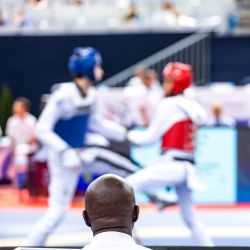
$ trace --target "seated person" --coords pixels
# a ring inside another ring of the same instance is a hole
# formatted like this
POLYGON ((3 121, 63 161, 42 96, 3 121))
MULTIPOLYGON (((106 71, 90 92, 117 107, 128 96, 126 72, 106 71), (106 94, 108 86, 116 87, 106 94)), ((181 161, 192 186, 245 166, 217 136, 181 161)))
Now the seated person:
POLYGON ((124 179, 116 175, 108 174, 98 178, 90 184, 85 194, 85 210, 83 211, 83 215, 86 225, 90 227, 93 233, 93 238, 89 244, 82 249, 88 250, 95 249, 107 249, 111 250, 124 249, 144 250, 149 249, 137 244, 132 237, 132 230, 135 222, 138 220, 139 208, 135 203, 135 197, 133 189, 124 179))

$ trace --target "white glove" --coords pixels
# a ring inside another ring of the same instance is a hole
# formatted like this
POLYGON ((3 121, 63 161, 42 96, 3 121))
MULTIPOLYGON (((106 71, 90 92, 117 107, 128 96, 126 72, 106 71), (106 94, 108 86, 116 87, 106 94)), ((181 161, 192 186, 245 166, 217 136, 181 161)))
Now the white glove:
POLYGON ((137 142, 136 140, 138 136, 138 131, 134 130, 129 130, 127 133, 127 139, 130 143, 130 144, 134 146, 138 146, 136 142, 137 142))
POLYGON ((79 168, 81 165, 81 160, 76 150, 72 149, 73 148, 69 148, 62 152, 62 164, 64 168, 70 169, 79 168))

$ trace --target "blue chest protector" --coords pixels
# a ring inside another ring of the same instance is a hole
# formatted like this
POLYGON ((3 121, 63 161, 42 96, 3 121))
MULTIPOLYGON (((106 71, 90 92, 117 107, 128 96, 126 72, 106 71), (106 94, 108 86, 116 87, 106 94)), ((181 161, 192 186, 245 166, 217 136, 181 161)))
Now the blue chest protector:
POLYGON ((85 114, 78 115, 66 120, 59 120, 56 124, 54 130, 54 132, 58 135, 72 147, 75 148, 81 148, 84 146, 85 136, 87 132, 88 126, 89 117, 89 113, 85 113, 85 114))

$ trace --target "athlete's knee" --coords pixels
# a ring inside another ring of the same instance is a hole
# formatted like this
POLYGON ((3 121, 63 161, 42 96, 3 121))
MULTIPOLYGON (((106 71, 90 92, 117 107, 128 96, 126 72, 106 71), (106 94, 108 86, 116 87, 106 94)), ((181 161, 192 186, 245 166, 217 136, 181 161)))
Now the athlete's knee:
POLYGON ((129 177, 125 179, 132 185, 135 192, 143 192, 147 191, 150 185, 150 181, 149 183, 146 179, 141 178, 135 174, 136 175, 129 176, 129 177))
POLYGON ((62 221, 66 214, 67 210, 68 209, 62 208, 60 209, 49 209, 46 214, 45 217, 45 222, 44 220, 45 227, 53 229, 55 227, 62 221))
POLYGON ((129 176, 125 179, 133 186, 133 188, 135 192, 142 191, 143 188, 142 181, 140 178, 138 178, 137 174, 133 174, 129 176))

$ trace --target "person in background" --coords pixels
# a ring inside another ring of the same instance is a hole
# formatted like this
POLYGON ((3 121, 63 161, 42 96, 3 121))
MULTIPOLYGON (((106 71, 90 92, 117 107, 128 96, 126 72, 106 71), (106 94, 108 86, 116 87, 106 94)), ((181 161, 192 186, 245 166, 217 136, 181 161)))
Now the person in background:
POLYGON ((6 26, 7 22, 7 21, 3 12, 3 9, 0 8, 0 27, 2 27, 6 26))
POLYGON ((23 189, 26 184, 28 168, 29 161, 28 156, 37 149, 37 143, 35 139, 35 134, 36 119, 33 115, 29 113, 30 106, 30 102, 27 98, 23 97, 19 97, 14 101, 13 106, 13 115, 7 120, 6 131, 6 135, 10 138, 12 143, 14 156, 12 166, 12 177, 15 183, 15 186, 19 189, 23 189))
POLYGON ((71 5, 79 6, 85 3, 84 2, 83 0, 68 0, 68 4, 71 5))
POLYGON ((127 86, 130 87, 136 87, 140 88, 139 91, 141 91, 149 93, 151 96, 151 98, 154 98, 158 100, 162 97, 162 91, 161 86, 158 80, 156 72, 152 69, 148 69, 141 67, 137 69, 137 71, 136 76, 130 79, 127 86))
POLYGON ((14 101, 13 106, 13 115, 7 120, 6 131, 6 135, 10 137, 14 145, 23 144, 27 144, 32 145, 34 142, 35 138, 34 134, 36 122, 36 118, 31 114, 29 112, 30 106, 30 102, 27 98, 23 97, 19 97, 14 101))
POLYGON ((147 250, 148 248, 138 245, 132 237, 132 230, 135 222, 137 221, 139 213, 139 208, 135 203, 135 195, 132 186, 119 176, 110 174, 106 174, 98 178, 89 185, 85 194, 85 209, 83 212, 83 217, 86 225, 90 227, 93 233, 93 237, 90 243, 83 248, 85 250, 105 250, 129 249, 134 250, 147 250))
POLYGON ((141 118, 141 124, 139 125, 146 126, 147 126, 151 120, 155 111, 155 109, 157 105, 162 98, 163 96, 163 92, 160 84, 157 77, 156 71, 152 69, 148 69, 142 68, 141 69, 137 71, 137 76, 133 78, 129 81, 128 86, 124 90, 125 95, 129 96, 134 94, 135 93, 143 97, 138 109, 139 113, 139 115, 141 118))
POLYGON ((31 18, 28 17, 24 9, 22 8, 19 9, 15 12, 13 17, 12 20, 13 25, 18 28, 29 28, 33 26, 33 22, 31 18))
POLYGON ((230 116, 224 114, 224 112, 222 104, 220 102, 216 102, 212 104, 211 111, 212 115, 208 118, 208 120, 206 124, 207 126, 222 127, 220 126, 235 127, 236 125, 236 121, 230 116))
POLYGON ((27 7, 37 9, 45 9, 47 8, 49 4, 48 0, 28 0, 26 1, 27 7))
POLYGON ((139 13, 137 5, 135 2, 133 2, 128 6, 128 10, 124 17, 124 21, 127 23, 130 23, 137 22, 139 18, 139 13))
POLYGON ((11 143, 9 139, 9 138, 3 136, 2 130, 0 125, 0 185, 3 184, 10 184, 11 182, 12 172, 11 174, 12 155, 12 150, 11 143))
POLYGON ((150 21, 154 24, 160 26, 158 25, 169 27, 178 27, 179 25, 179 20, 180 14, 174 1, 163 1, 161 5, 161 9, 159 11, 155 11, 152 15, 152 20, 150 21))
POLYGON ((128 81, 127 86, 139 86, 137 85, 141 86, 143 83, 143 76, 146 69, 147 68, 143 65, 139 65, 136 69, 135 71, 135 75, 128 81))

